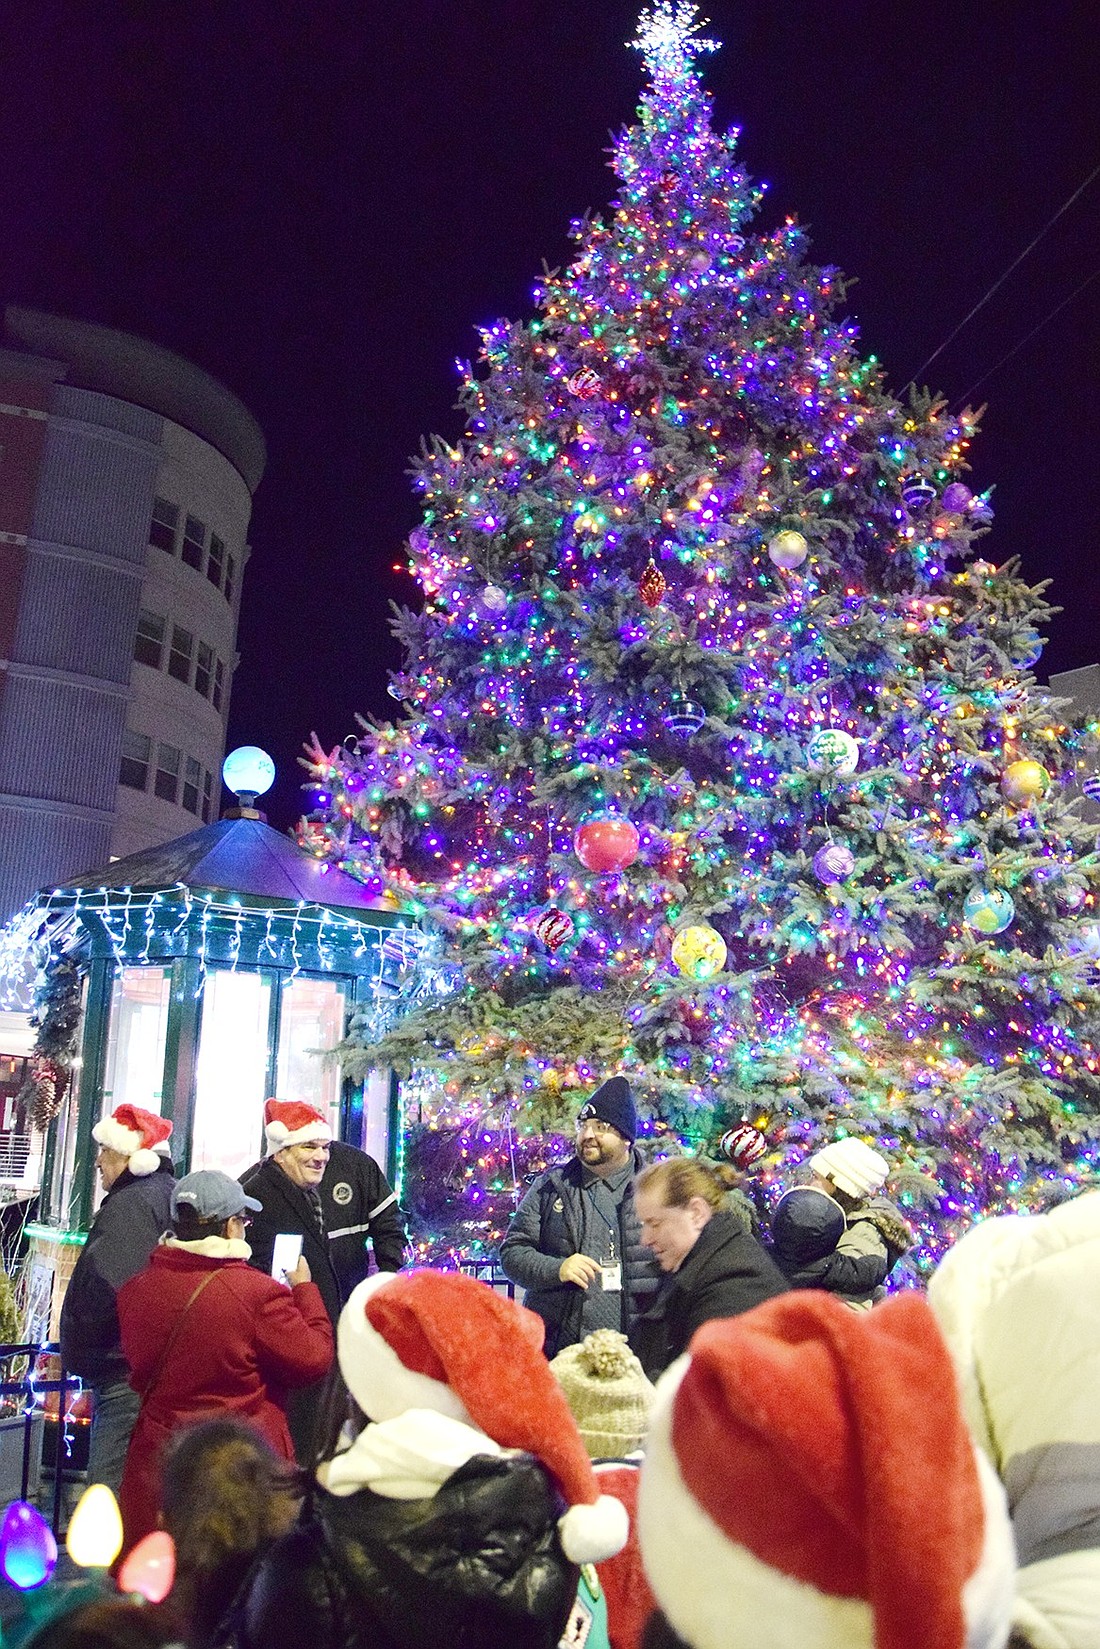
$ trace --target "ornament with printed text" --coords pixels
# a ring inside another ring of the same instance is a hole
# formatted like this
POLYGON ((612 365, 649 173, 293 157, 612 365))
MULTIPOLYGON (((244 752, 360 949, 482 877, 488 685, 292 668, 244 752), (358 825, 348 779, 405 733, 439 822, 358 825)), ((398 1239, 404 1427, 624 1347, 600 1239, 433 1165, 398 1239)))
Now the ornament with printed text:
POLYGON ((819 881, 827 885, 843 882, 850 876, 855 866, 855 857, 843 843, 829 842, 822 846, 815 854, 813 860, 813 870, 819 881))
POLYGON ((678 972, 699 980, 709 979, 724 967, 727 955, 727 947, 721 935, 710 924, 700 923, 687 926, 677 932, 671 947, 671 959, 678 972))
POLYGON ((773 535, 768 544, 768 555, 773 564, 784 570, 793 570, 802 565, 808 554, 808 543, 802 533, 792 530, 786 530, 773 535))
POLYGON ((556 952, 574 936, 575 925, 571 916, 557 906, 551 905, 543 910, 538 917, 534 929, 537 939, 552 953, 556 952))
POLYGON ((927 509, 936 499, 936 489, 926 477, 918 474, 910 476, 903 481, 901 492, 904 503, 911 512, 918 512, 927 509))
POLYGON ((1002 794, 1011 805, 1023 807, 1043 798, 1051 786, 1051 776, 1043 765, 1031 759, 1022 759, 1011 763, 1003 773, 1000 786, 1002 794))
POLYGON ((639 580, 638 593, 644 604, 651 609, 655 609, 660 603, 667 589, 667 584, 665 578, 651 557, 639 580))
POLYGON ((809 765, 817 771, 832 772, 841 776, 849 776, 855 773, 859 760, 859 746, 855 738, 843 729, 822 727, 811 736, 806 748, 806 754, 809 765))
POLYGON ((706 721, 706 712, 697 702, 681 694, 674 694, 667 709, 662 718, 663 724, 669 732, 678 737, 689 737, 699 732, 706 721))
POLYGON ((768 1147, 766 1140, 758 1129, 749 1124, 742 1124, 723 1133, 718 1140, 717 1152, 740 1170, 746 1170, 766 1155, 768 1147))
POLYGON ((581 823, 575 832, 573 844, 575 854, 587 870, 597 874, 617 873, 629 867, 637 857, 640 845, 639 833, 631 820, 620 815, 607 813, 592 816, 581 823))
POLYGON ((600 376, 591 368, 585 367, 567 377, 565 381, 566 387, 575 398, 582 400, 593 399, 600 394, 602 386, 600 376))
POLYGON ((967 925, 984 935, 993 935, 1001 933, 1011 924, 1015 915, 1015 906, 1011 895, 1003 889, 975 887, 968 892, 964 900, 963 917, 967 925))

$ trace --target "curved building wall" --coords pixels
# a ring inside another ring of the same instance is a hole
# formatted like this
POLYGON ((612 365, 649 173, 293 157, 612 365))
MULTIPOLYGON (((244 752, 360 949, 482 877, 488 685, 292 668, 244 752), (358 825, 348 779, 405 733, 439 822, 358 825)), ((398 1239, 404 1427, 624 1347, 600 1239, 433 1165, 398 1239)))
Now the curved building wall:
MULTIPOLYGON (((65 380, 67 364, 0 348, 0 922, 42 886, 55 886, 109 859, 166 841, 214 817, 218 803, 251 494, 238 469, 209 441, 147 407, 65 380)), ((130 339, 155 357, 163 371, 175 358, 130 339)), ((95 342, 103 350, 116 335, 97 329, 95 342)))

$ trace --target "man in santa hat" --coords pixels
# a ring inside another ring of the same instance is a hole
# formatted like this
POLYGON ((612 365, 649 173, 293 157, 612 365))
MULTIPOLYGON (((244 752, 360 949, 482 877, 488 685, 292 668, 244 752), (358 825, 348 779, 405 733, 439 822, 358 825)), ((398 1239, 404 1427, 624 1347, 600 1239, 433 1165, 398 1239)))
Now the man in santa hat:
POLYGON ((96 1124, 91 1132, 99 1149, 96 1164, 104 1196, 67 1286, 60 1319, 60 1344, 63 1367, 80 1378, 93 1394, 93 1413, 89 1444, 88 1483, 104 1483, 118 1494, 130 1436, 141 1404, 128 1382, 129 1369, 122 1351, 116 1301, 119 1288, 145 1268, 161 1237, 171 1224, 170 1208, 174 1174, 168 1141, 173 1128, 170 1121, 138 1106, 124 1103, 96 1124))

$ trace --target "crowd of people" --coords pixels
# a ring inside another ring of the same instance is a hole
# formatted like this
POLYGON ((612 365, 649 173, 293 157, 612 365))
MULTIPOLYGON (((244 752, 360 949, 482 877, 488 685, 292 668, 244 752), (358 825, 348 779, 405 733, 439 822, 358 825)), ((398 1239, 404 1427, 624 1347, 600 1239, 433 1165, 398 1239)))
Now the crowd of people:
POLYGON ((119 1455, 123 1371, 136 1416, 120 1476, 127 1546, 159 1522, 176 1541, 177 1581, 163 1605, 99 1602, 53 1620, 35 1640, 39 1649, 142 1643, 197 1649, 416 1649, 445 1640, 463 1649, 1010 1649, 1093 1649, 1100 1641, 1100 1323, 1100 1191, 1089 1191, 1044 1215, 987 1220, 960 1239, 923 1294, 883 1289, 910 1237, 885 1193, 891 1164, 862 1140, 838 1138, 810 1159, 810 1179, 784 1192, 763 1225, 732 1171, 694 1157, 642 1164, 629 1085, 613 1077, 580 1110, 573 1160, 540 1176, 519 1205, 499 1257, 526 1304, 456 1271, 401 1270, 400 1213, 375 1164, 331 1143, 323 1119, 303 1105, 268 1102, 266 1162, 236 1181, 209 1169, 175 1182, 166 1168, 167 1125, 125 1106, 98 1128, 105 1198, 65 1302, 68 1345, 86 1353, 109 1423, 94 1452, 97 1467, 119 1455), (126 1276, 113 1239, 144 1240, 163 1203, 167 1229, 126 1276), (277 1243, 295 1227, 302 1240, 295 1264, 275 1277, 277 1243), (286 1416, 294 1391, 310 1394, 299 1436, 286 1416), (91 1311, 110 1298, 115 1333, 91 1311), (367 1237, 379 1268, 367 1276, 367 1237))

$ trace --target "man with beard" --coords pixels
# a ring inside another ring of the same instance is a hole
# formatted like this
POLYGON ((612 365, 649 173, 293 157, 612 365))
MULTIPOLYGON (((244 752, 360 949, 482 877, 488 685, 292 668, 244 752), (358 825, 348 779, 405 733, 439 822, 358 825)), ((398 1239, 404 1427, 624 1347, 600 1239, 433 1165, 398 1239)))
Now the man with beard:
POLYGON ((626 1333, 658 1284, 650 1253, 642 1246, 632 1180, 643 1164, 634 1144, 638 1125, 633 1098, 626 1079, 618 1075, 605 1081, 582 1107, 577 1118, 576 1155, 566 1164, 550 1168, 536 1180, 517 1209, 500 1250, 500 1263, 506 1275, 526 1291, 525 1304, 542 1318, 546 1326, 545 1352, 549 1358, 598 1329, 610 1328, 626 1333))

